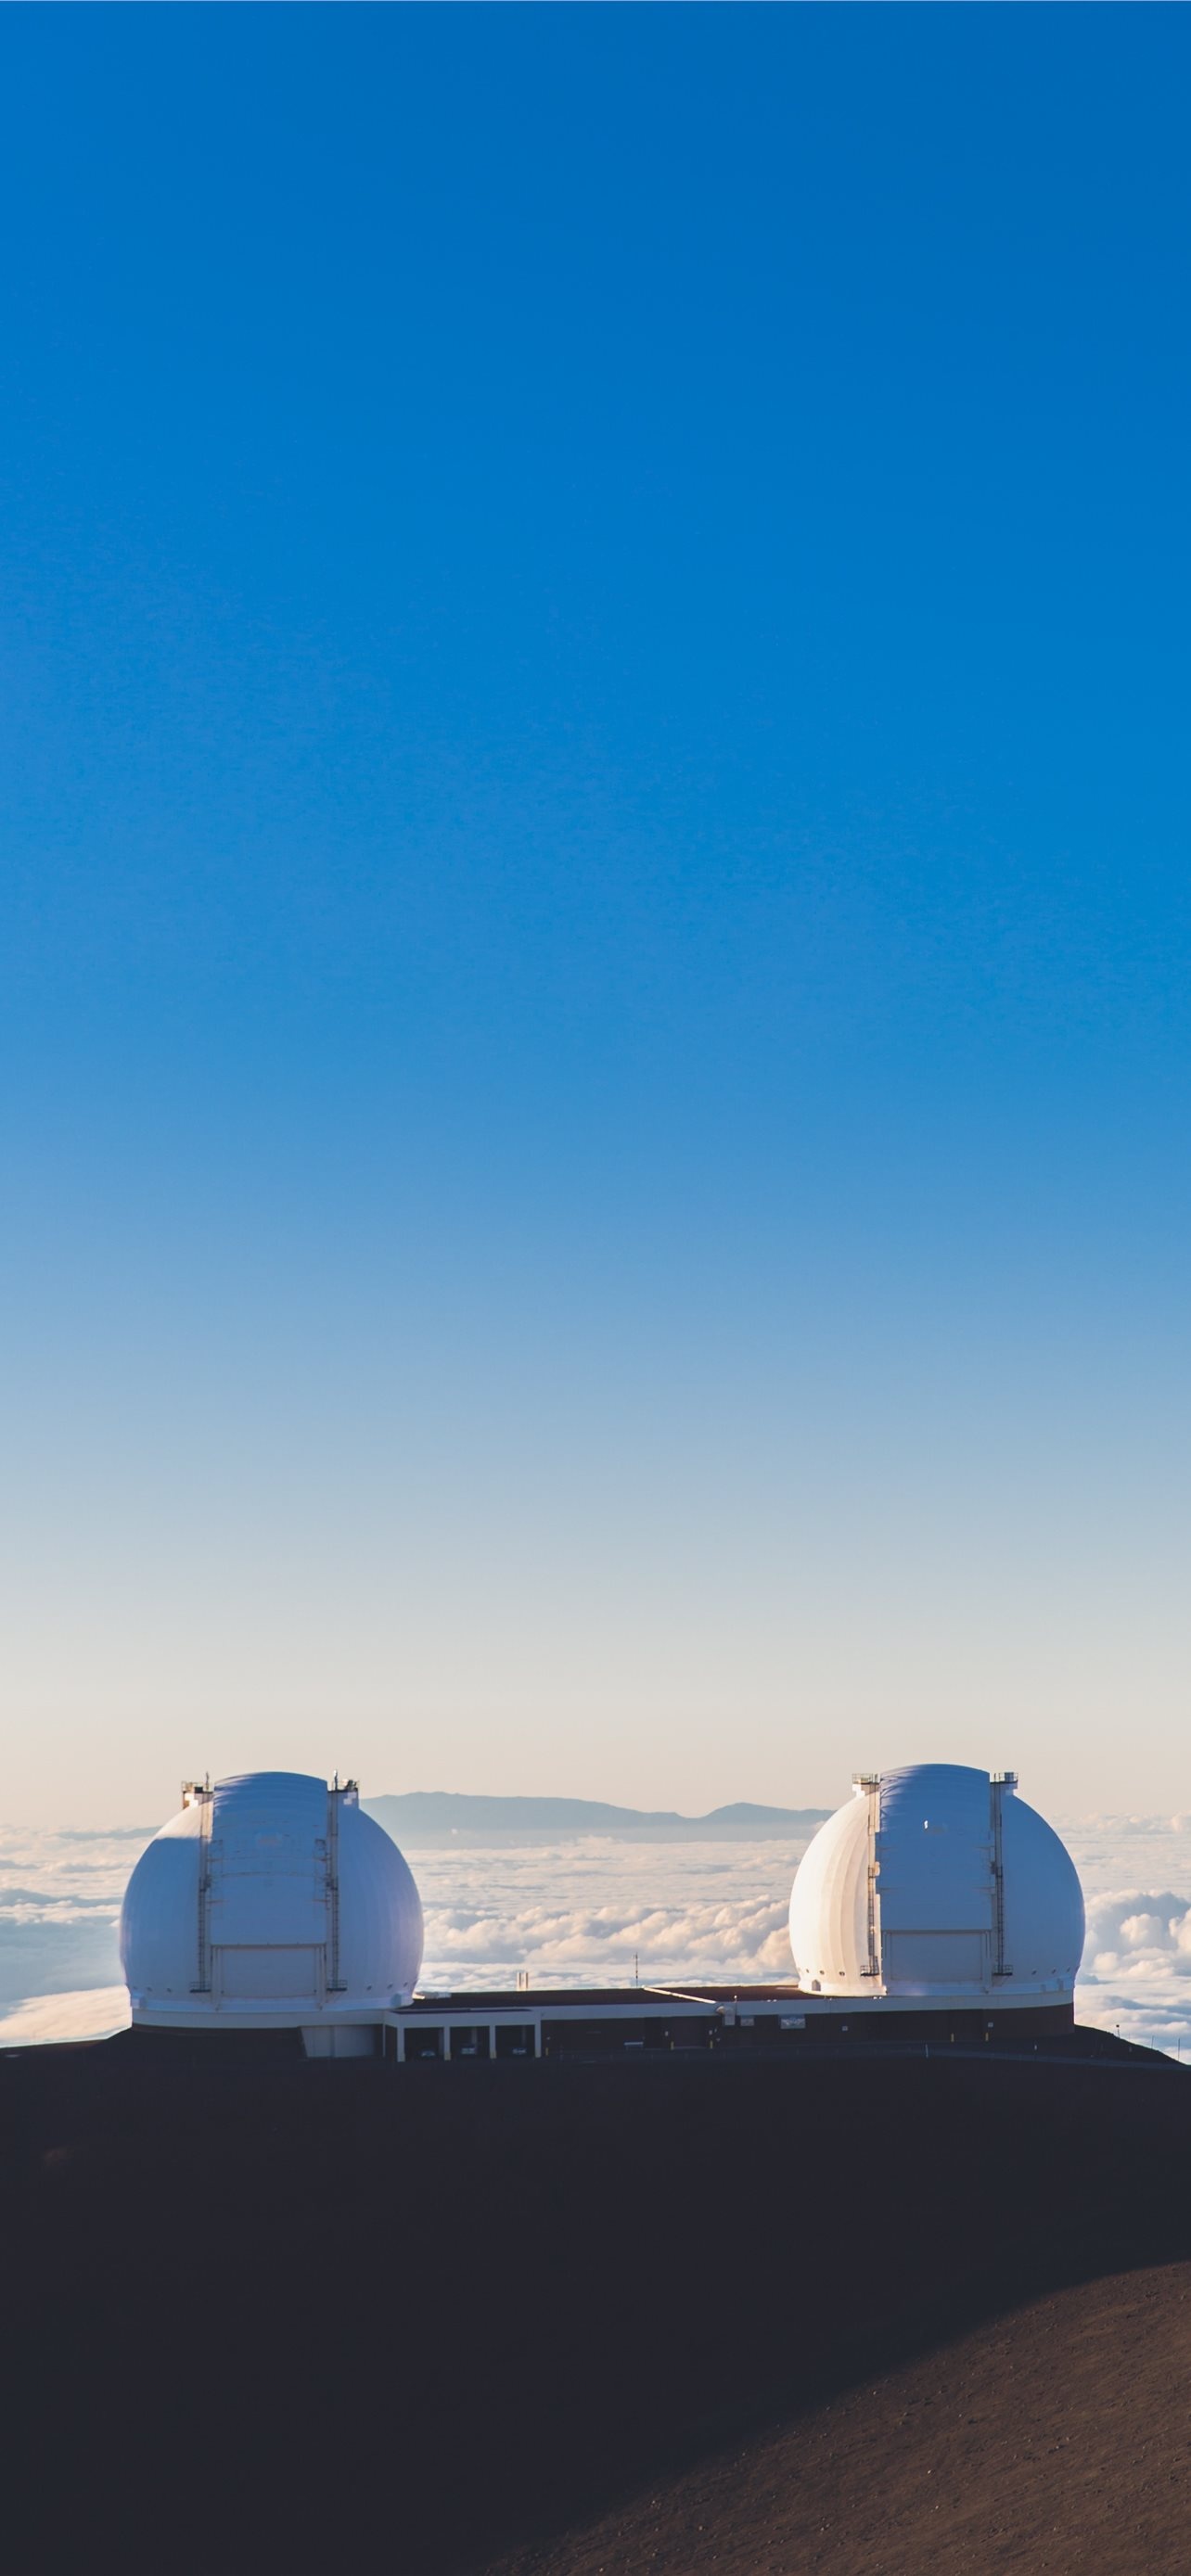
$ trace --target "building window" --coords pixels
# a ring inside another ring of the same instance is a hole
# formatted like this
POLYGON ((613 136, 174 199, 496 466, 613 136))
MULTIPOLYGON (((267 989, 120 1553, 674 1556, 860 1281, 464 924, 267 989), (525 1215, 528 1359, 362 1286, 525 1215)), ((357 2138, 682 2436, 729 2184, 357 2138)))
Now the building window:
POLYGON ((490 2033, 487 2025, 467 2025, 450 2028, 450 2054, 452 2061, 459 2059, 476 2059, 487 2060, 490 2055, 490 2033))
POLYGON ((534 2057, 536 2053, 536 2034, 534 2025, 513 2025, 497 2024, 495 2032, 495 2052, 498 2059, 534 2057))

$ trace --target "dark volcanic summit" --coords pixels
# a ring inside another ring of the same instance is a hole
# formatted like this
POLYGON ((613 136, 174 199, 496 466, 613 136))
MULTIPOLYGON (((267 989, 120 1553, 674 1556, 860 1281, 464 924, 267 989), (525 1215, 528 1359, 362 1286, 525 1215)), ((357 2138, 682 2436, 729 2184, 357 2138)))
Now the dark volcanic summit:
MULTIPOLYGON (((1026 2330, 1012 2312, 1059 2293, 1053 2316, 1085 2314, 1072 2283, 1190 2254, 1191 2083, 1170 2062, 1081 2033, 1036 2053, 828 2053, 791 2063, 756 2057, 425 2065, 308 2062, 281 2046, 130 2035, 91 2047, 25 2051, 0 2060, 5 2337, 3 2565, 18 2576, 440 2576, 502 2564, 569 2569, 699 2565, 690 2531, 719 2524, 725 2566, 802 2568, 814 2510, 842 2570, 918 2563, 871 2555, 884 2497, 903 2514, 909 2446, 956 2483, 965 2449, 949 2416, 937 2464, 914 2405, 892 2440, 899 2370, 976 2374, 989 2462, 1008 2433, 1014 2374, 978 2358, 1026 2330), (856 2547, 831 2501, 839 2463, 860 2440, 857 2408, 874 2410, 862 2481, 847 2478, 856 2547), (607 2539, 593 2559, 580 2535, 602 2520, 607 2539)), ((1047 2473, 1058 2496, 1080 2470, 1056 2438, 1047 2473)), ((1115 2385, 1112 2332, 1101 2336, 1100 2403, 1115 2385)), ((1039 2378, 1063 2379, 1063 2329, 1039 2378)))

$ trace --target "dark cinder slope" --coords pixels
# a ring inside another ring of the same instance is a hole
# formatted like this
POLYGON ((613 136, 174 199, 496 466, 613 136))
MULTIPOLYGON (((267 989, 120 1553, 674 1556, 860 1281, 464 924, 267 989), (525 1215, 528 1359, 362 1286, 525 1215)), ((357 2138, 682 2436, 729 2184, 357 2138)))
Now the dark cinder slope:
POLYGON ((1050 2576, 1184 2576, 1191 2563, 1191 2266, 1180 2264, 1080 2285, 1012 2313, 747 2444, 735 2443, 696 2470, 653 2484, 647 2495, 576 2535, 502 2561, 501 2576, 810 2576, 989 2576, 998 2569, 1050 2576))
MULTIPOLYGON (((127 2035, 89 2048, 31 2050, 0 2058, 0 2565, 16 2576, 444 2576, 494 2567, 512 2550, 551 2550, 620 2500, 657 2494, 733 2445, 761 2461, 763 2425, 793 2426, 788 2463, 824 2459, 821 2434, 795 2421, 851 2387, 1040 2293, 1132 2263, 1191 2258, 1191 2074, 1106 2042, 1026 2057, 840 2055, 775 2063, 757 2057, 395 2066, 304 2062, 287 2051, 127 2035)), ((631 2511, 606 2570, 660 2545, 631 2511)), ((885 2419, 871 2465, 896 2497, 901 2460, 885 2419)), ((1055 2481, 1076 2474, 1056 2451, 1055 2481)))

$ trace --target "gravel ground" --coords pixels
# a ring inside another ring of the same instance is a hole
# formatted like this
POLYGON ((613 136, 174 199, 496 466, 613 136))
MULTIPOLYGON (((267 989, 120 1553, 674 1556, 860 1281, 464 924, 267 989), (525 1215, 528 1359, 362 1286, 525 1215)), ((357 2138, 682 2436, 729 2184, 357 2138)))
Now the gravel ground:
POLYGON ((716 2457, 559 2543, 494 2562, 502 2576, 686 2576, 711 2568, 724 2576, 943 2576, 1000 2569, 1065 2576, 1185 2576, 1191 2565, 1191 2265, 1178 2263, 1067 2289, 868 2384, 781 2429, 716 2457))

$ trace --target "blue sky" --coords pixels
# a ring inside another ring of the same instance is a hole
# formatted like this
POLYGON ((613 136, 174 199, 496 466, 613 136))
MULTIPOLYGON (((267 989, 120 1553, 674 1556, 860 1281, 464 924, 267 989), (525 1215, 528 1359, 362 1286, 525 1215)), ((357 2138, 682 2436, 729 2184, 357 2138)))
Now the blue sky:
POLYGON ((269 1761, 358 1769, 370 1788, 538 1789, 695 1807, 733 1796, 826 1801, 859 1765, 943 1755, 1016 1765, 1041 1801, 1188 1806, 1188 864, 1186 13, 1130 9, 319 8, 239 10, 10 9, 2 22, 0 1003, 5 1700, 15 1720, 14 1813, 78 1824, 166 1812, 181 1770, 269 1761))

